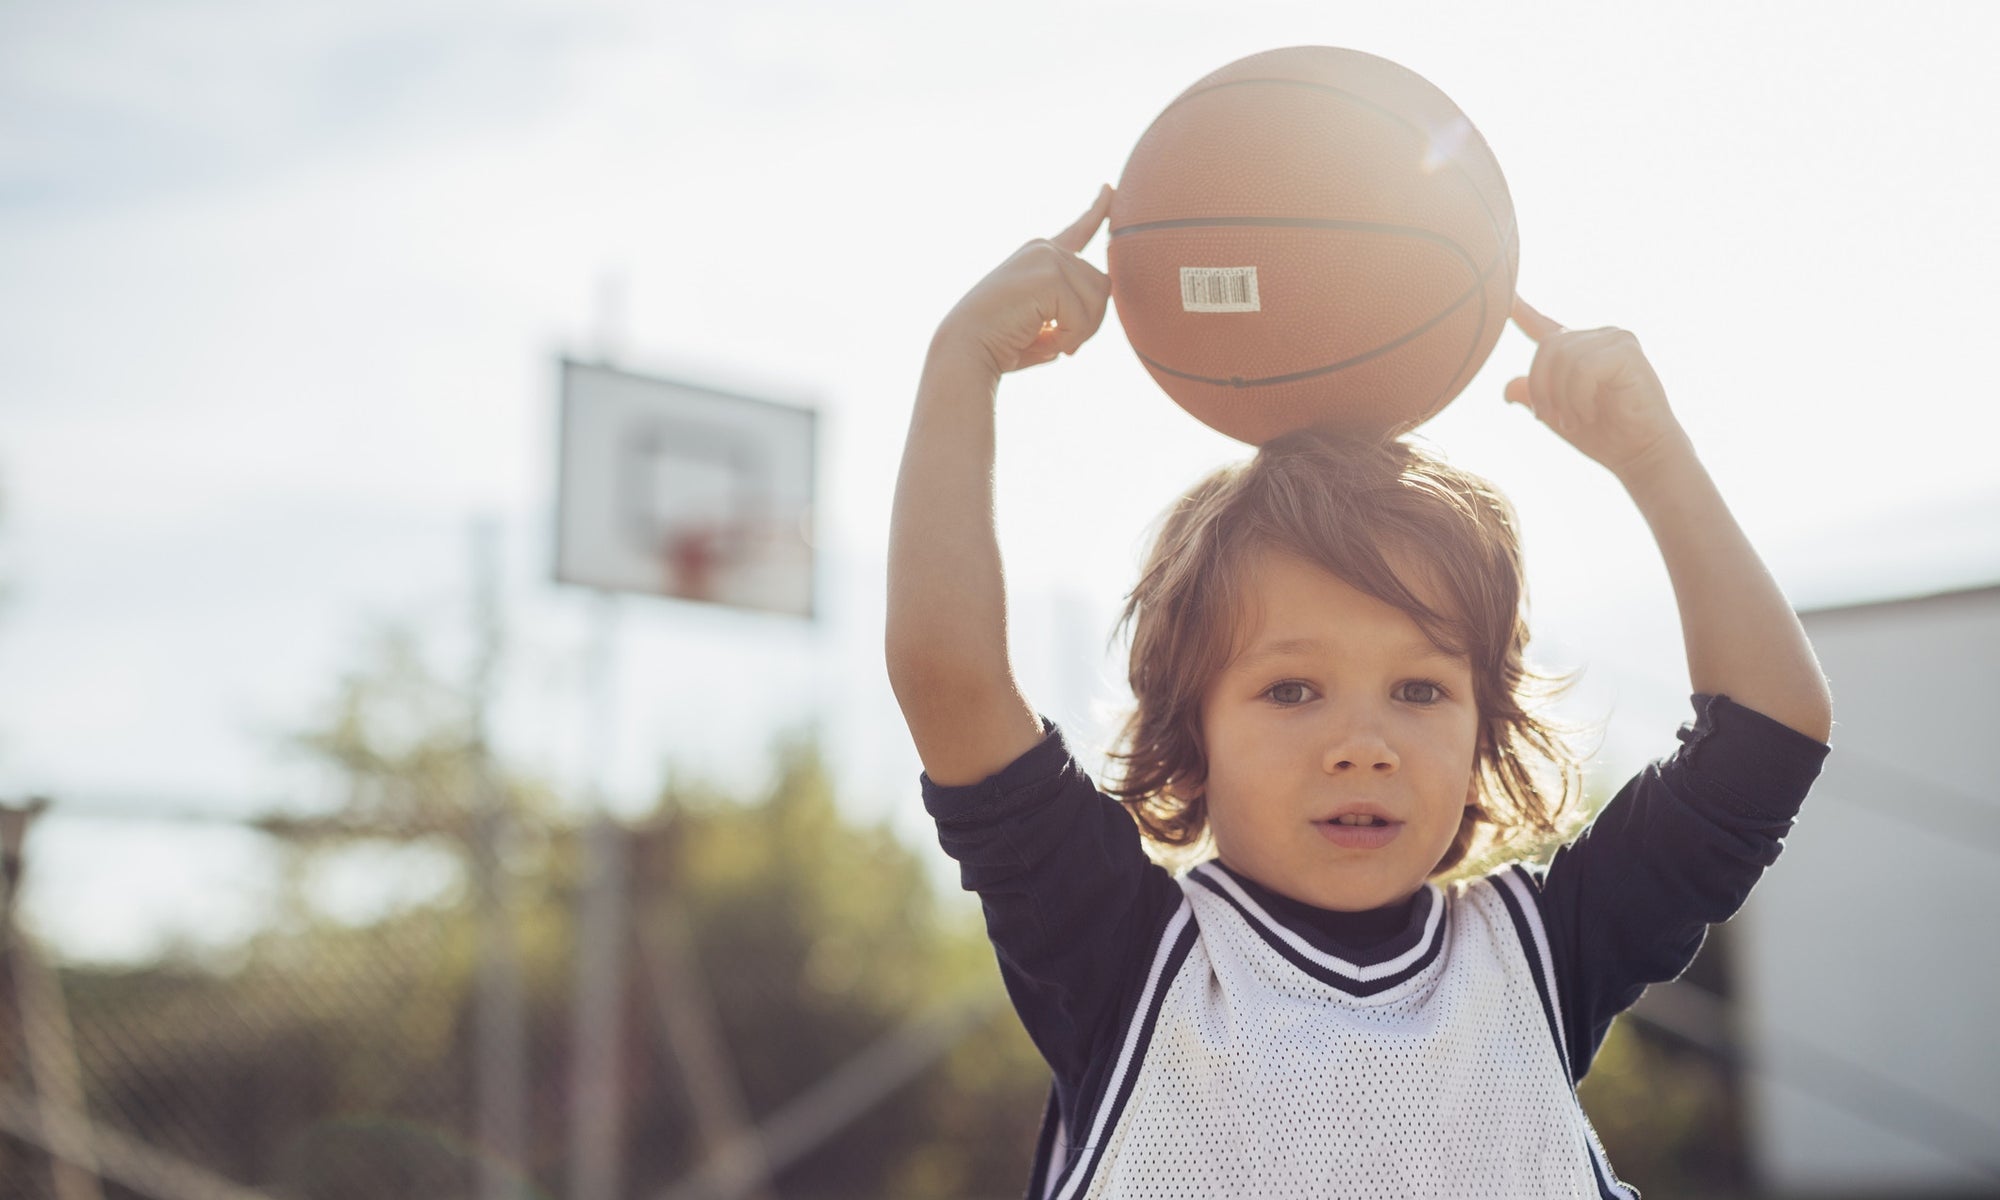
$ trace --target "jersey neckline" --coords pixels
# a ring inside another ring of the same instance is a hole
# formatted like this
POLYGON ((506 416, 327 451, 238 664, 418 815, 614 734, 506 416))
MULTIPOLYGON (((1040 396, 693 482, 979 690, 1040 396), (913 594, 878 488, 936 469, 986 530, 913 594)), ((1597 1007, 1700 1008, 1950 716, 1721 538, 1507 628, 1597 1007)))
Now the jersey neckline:
POLYGON ((1358 948, 1337 943, 1315 921, 1299 919, 1302 914, 1287 911, 1295 904, 1268 905, 1263 901, 1270 893, 1211 859, 1189 870, 1188 880, 1219 897, 1239 914, 1248 927, 1282 956, 1308 974, 1353 996, 1373 996, 1394 988, 1423 972, 1437 957, 1445 938, 1445 907, 1438 885, 1428 882, 1406 904, 1409 910, 1403 929, 1370 947, 1358 948))

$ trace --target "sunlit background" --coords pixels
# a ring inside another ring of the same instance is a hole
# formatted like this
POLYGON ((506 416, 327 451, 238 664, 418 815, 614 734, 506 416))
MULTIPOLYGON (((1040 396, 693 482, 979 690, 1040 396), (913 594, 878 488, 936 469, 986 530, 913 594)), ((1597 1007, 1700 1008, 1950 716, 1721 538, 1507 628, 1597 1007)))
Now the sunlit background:
MULTIPOLYGON (((347 679, 387 670, 396 643, 446 685, 470 688, 478 653, 476 528, 495 530, 500 629, 489 711, 496 759, 546 786, 549 813, 651 813, 664 785, 754 796, 782 781, 776 745, 812 740, 845 820, 889 823, 943 889, 953 881, 917 804, 917 764, 881 668, 884 548, 900 442, 927 336, 955 299, 1022 242, 1068 224, 1174 94, 1223 62, 1277 45, 1342 44, 1396 59, 1440 85, 1476 122, 1507 174, 1520 226, 1522 295, 1569 326, 1617 324, 1637 332, 1707 463, 1795 603, 1810 610, 2000 584, 2000 398, 1995 389, 2000 9, 1989 5, 1679 4, 1670 6, 1095 2, 650 5, 592 0, 294 5, 23 0, 0 10, 0 803, 53 799, 30 833, 21 922, 62 962, 93 968, 237 954, 266 925, 295 865, 244 818, 326 812, 352 783, 298 738, 337 725, 347 679), (818 619, 809 622, 634 598, 618 604, 612 703, 592 698, 587 666, 596 602, 551 582, 557 359, 564 354, 813 407, 820 413, 818 619)), ((1175 409, 1126 346, 1113 318, 1080 356, 1009 379, 1001 393, 998 494, 1019 668, 1030 698, 1101 754, 1122 697, 1122 665, 1106 638, 1155 513, 1196 475, 1246 452, 1175 409)), ((1671 748, 1687 692, 1672 601, 1645 528, 1610 478, 1499 398, 1532 349, 1510 328, 1483 373, 1424 433, 1452 458, 1496 480, 1522 510, 1540 660, 1582 674, 1568 711, 1596 728, 1600 784, 1671 748)), ((453 886, 449 865, 415 850, 317 869, 313 903, 354 923, 435 901, 453 886)), ((2000 719, 2000 699, 1972 688, 1972 725, 2000 719)))

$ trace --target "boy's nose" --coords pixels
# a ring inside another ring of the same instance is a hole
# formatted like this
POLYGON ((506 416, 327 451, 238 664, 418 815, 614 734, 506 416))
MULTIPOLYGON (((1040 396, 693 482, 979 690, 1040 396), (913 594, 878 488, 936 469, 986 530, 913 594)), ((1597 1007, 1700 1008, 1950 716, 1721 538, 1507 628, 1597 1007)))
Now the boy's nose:
POLYGON ((1326 744, 1323 759, 1323 767, 1330 775, 1363 771, 1386 773, 1394 771, 1399 765, 1399 757, 1383 737, 1374 723, 1364 720, 1352 720, 1343 723, 1342 727, 1332 732, 1326 744))

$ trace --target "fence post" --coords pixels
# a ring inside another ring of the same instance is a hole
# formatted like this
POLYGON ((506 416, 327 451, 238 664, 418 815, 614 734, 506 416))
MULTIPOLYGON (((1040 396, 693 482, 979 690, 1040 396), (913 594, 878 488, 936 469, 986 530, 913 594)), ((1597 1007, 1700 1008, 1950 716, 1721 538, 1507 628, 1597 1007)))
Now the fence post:
POLYGON ((487 715, 499 649, 498 582, 498 526, 491 520, 480 520, 473 526, 474 627, 479 639, 470 691, 471 748, 473 776, 471 857, 478 925, 478 964, 475 1009, 476 1054, 475 1071, 477 1136, 481 1149, 478 1189, 481 1200, 525 1200, 527 1133, 526 1013, 519 956, 514 937, 512 892, 501 852, 514 827, 491 759, 487 715))
POLYGON ((623 1104, 621 1063, 625 962, 626 849, 623 830, 611 816, 601 813, 586 833, 586 872, 580 904, 572 1063, 571 1153, 568 1200, 616 1200, 622 1181, 623 1104))
POLYGON ((4 871, 5 907, 0 912, 0 956, 4 956, 25 1055, 34 1085, 42 1133, 50 1148, 49 1167, 57 1200, 102 1200, 79 1064, 59 978, 32 939, 16 922, 18 887, 25 870, 24 844, 28 825, 48 804, 39 797, 20 808, 0 806, 0 858, 4 871))

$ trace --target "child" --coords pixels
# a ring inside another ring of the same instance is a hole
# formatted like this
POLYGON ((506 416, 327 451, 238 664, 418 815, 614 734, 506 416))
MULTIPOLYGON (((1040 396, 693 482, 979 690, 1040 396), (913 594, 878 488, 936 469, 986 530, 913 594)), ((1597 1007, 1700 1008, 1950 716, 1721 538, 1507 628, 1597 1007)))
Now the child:
POLYGON ((1173 507, 1127 606, 1136 710, 1121 739, 1115 799, 1100 791, 1016 688, 1007 655, 1002 575, 991 518, 994 400, 1001 375, 1076 351, 1102 323, 1110 280, 1078 257, 1109 210, 1110 190, 1055 240, 1031 242, 970 291, 937 328, 920 383, 894 505, 887 644, 891 680, 925 768, 924 799, 967 887, 979 891, 1007 989, 1053 1076, 1031 1196, 1624 1196, 1574 1096, 1610 1021, 1650 983, 1675 977, 1771 862, 1826 752, 1831 703, 1805 634, 1697 460, 1637 342, 1621 330, 1567 331, 1518 301, 1513 319, 1539 345, 1531 371, 1505 394, 1615 474, 1648 521, 1666 562, 1682 616, 1696 716, 1675 754, 1645 770, 1541 870, 1515 864, 1474 875, 1468 862, 1531 853, 1561 831, 1575 769, 1549 728, 1525 707, 1519 554, 1510 509, 1493 488, 1409 445, 1294 434, 1203 480, 1173 507), (1177 878, 1147 858, 1140 838, 1215 853, 1177 878))

